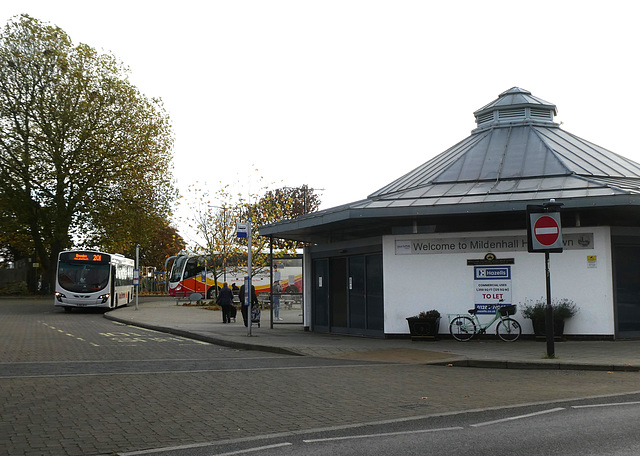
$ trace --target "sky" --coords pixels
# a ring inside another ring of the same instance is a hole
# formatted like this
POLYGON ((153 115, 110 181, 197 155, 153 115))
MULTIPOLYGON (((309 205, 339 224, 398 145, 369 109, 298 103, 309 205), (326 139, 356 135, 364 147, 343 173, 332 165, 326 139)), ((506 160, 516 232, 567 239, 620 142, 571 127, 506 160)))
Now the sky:
MULTIPOLYGON (((130 80, 145 96, 161 98, 172 122, 175 136, 173 172, 178 189, 186 196, 205 188, 212 194, 225 183, 245 194, 258 191, 265 182, 273 187, 306 185, 317 190, 324 209, 360 200, 466 138, 475 127, 474 112, 516 85, 557 106, 560 128, 640 163, 640 146, 636 139, 640 94, 635 86, 639 83, 640 3, 634 0, 471 1, 355 0, 290 1, 248 0, 159 2, 143 0, 120 1, 22 0, 1 2, 0 11, 3 26, 13 16, 24 13, 61 27, 73 40, 114 55, 131 69, 130 80)), ((183 204, 178 216, 189 218, 183 204)))

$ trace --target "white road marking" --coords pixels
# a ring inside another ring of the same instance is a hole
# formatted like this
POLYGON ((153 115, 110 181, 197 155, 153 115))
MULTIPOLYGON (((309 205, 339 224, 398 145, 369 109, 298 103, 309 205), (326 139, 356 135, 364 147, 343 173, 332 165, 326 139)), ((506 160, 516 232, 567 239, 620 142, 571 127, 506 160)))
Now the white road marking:
POLYGON ((283 443, 270 445, 252 448, 249 448, 241 450, 230 452, 217 454, 216 456, 230 456, 234 455, 245 454, 254 452, 259 451, 271 449, 278 448, 286 446, 290 446, 293 444, 288 442, 283 443))
MULTIPOLYGON (((199 448, 202 448, 214 445, 214 443, 207 443, 203 444, 198 444, 186 445, 171 447, 167 447, 156 449, 152 449, 136 451, 124 453, 117 453, 121 456, 134 456, 160 452, 175 451, 199 448)), ((291 446, 293 443, 285 442, 283 443, 270 445, 245 449, 232 452, 218 454, 215 456, 229 456, 248 453, 287 446, 291 446)))
POLYGON ((469 425, 472 427, 478 427, 496 424, 499 423, 522 419, 537 416, 545 414, 552 413, 560 411, 565 410, 565 408, 560 407, 555 409, 546 410, 529 414, 512 417, 491 421, 480 423, 469 425))
POLYGON ((618 406, 631 405, 639 405, 640 401, 636 401, 632 402, 612 403, 603 404, 581 405, 576 406, 572 406, 572 408, 577 409, 585 408, 606 407, 618 406))
POLYGON ((306 443, 311 443, 331 441, 335 441, 355 439, 373 438, 391 436, 414 434, 426 433, 439 432, 451 431, 456 430, 463 430, 463 427, 450 427, 446 428, 426 429, 421 430, 407 431, 402 431, 387 433, 368 434, 347 436, 330 438, 312 439, 306 439, 302 441, 306 443))

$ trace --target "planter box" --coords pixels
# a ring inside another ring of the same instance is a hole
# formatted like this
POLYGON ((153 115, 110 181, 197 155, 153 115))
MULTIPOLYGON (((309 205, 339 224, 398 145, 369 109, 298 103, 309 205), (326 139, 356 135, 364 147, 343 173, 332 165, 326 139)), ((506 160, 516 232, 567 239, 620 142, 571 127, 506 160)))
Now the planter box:
MULTIPOLYGON (((542 341, 546 340, 546 325, 544 320, 536 319, 532 321, 534 332, 536 339, 542 341)), ((564 320, 554 320, 554 340, 562 340, 564 332, 564 320)))
POLYGON ((407 319, 412 340, 436 340, 438 335, 440 323, 440 318, 434 319, 423 319, 415 317, 409 317, 407 319))

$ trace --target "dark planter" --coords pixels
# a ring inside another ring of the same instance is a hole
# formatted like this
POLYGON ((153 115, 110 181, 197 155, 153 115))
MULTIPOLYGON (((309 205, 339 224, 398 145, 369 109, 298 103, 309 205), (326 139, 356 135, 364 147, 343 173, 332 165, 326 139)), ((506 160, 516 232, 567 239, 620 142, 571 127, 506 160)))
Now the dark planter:
POLYGON ((407 319, 412 340, 433 340, 437 339, 440 322, 440 318, 434 319, 426 319, 414 317, 407 318, 407 319))
MULTIPOLYGON (((544 319, 533 319, 532 321, 534 332, 536 339, 542 341, 546 340, 546 325, 544 319)), ((554 322, 554 340, 562 340, 564 332, 564 320, 560 319, 561 320, 555 319, 554 322)))

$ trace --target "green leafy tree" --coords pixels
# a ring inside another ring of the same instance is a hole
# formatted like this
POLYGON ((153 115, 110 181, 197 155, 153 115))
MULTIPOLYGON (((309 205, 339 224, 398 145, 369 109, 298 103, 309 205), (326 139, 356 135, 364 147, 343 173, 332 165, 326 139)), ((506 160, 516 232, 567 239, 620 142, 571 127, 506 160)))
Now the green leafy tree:
MULTIPOLYGON (((305 214, 317 211, 321 203, 319 195, 311 188, 306 185, 299 187, 284 187, 273 190, 267 191, 260 199, 253 209, 254 216, 258 225, 264 225, 284 220, 289 220, 305 214)), ((296 241, 289 241, 281 239, 273 239, 274 246, 279 252, 286 253, 303 247, 303 244, 296 241)))
MULTIPOLYGON (((111 204, 95 207, 91 218, 87 223, 84 231, 88 233, 80 244, 86 247, 94 247, 110 252, 117 252, 133 258, 136 250, 136 245, 140 245, 140 257, 141 265, 159 267, 164 267, 164 256, 168 254, 170 248, 174 251, 178 251, 184 248, 184 242, 180 236, 166 246, 158 245, 159 236, 170 241, 177 232, 167 221, 169 216, 159 209, 170 204, 169 200, 161 202, 167 196, 162 194, 162 186, 155 189, 149 185, 149 180, 133 179, 112 190, 111 204), (158 261, 158 254, 163 256, 162 261, 158 261), (159 196, 154 196, 154 192, 160 192, 159 196), (153 253, 152 249, 160 249, 153 253), (153 258, 153 264, 148 260, 153 258)), ((83 237, 78 234, 77 238, 83 237)))
POLYGON ((12 261, 28 256, 32 251, 32 243, 27 229, 17 219, 13 211, 9 199, 0 197, 0 256, 3 262, 12 261))
POLYGON ((156 227, 154 233, 148 238, 147 242, 140 244, 140 259, 141 265, 154 267, 158 270, 163 270, 166 259, 185 248, 185 243, 183 239, 175 228, 164 223, 164 221, 160 221, 156 227))
MULTIPOLYGON (((320 204, 320 199, 313 189, 304 184, 300 187, 283 187, 273 190, 266 190, 262 196, 241 200, 236 210, 239 220, 247 221, 251 218, 252 230, 252 270, 254 274, 270 266, 271 239, 259 235, 259 227, 264 225, 294 218, 317 210, 320 204)), ((273 239, 274 256, 280 256, 286 254, 295 254, 297 249, 301 248, 303 244, 297 242, 278 239, 273 239)), ((242 249, 247 249, 247 240, 239 240, 238 243, 242 245, 242 249)))
MULTIPOLYGON (((169 202, 175 193, 171 180, 170 164, 173 135, 169 119, 159 100, 146 98, 127 80, 128 70, 111 55, 98 53, 86 44, 74 45, 64 31, 23 14, 10 20, 0 34, 0 199, 0 207, 9 212, 13 224, 29 236, 32 250, 43 266, 50 281, 54 272, 58 252, 73 245, 72 234, 77 234, 84 241, 90 240, 93 232, 98 232, 98 240, 123 234, 117 223, 132 218, 143 224, 146 218, 139 215, 151 211, 151 220, 166 219, 170 216, 169 202), (144 197, 133 198, 140 190, 144 190, 144 197)), ((128 243, 129 248, 138 240, 131 238, 128 243)))

